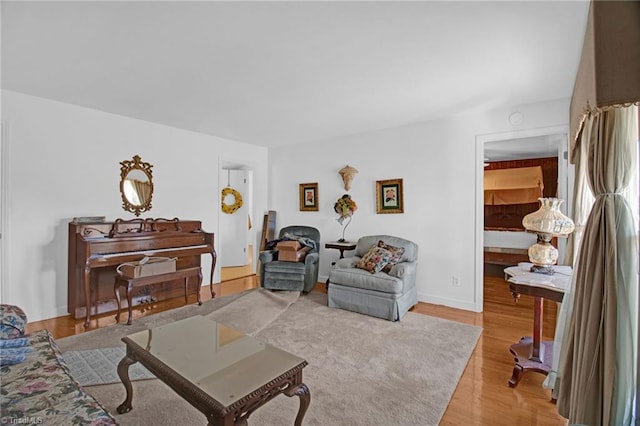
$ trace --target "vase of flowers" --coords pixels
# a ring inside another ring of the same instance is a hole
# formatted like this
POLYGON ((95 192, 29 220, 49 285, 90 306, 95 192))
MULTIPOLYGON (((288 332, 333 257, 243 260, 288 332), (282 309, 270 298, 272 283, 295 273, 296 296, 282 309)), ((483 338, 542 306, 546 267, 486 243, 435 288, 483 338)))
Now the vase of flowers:
POLYGON ((342 238, 337 241, 340 242, 344 242, 346 241, 344 237, 346 229, 346 227, 350 224, 353 214, 357 209, 357 203, 353 200, 349 194, 343 194, 334 204, 334 210, 339 216, 337 220, 343 227, 342 238))

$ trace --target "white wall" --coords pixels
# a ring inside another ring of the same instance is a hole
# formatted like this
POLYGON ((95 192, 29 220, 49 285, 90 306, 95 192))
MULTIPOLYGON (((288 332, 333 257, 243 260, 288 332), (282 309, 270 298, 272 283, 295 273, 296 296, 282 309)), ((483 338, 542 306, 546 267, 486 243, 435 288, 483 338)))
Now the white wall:
MULTIPOLYGON (((355 240, 361 235, 392 234, 412 240, 419 244, 418 294, 420 300, 475 311, 481 298, 474 283, 475 257, 476 166, 482 168, 483 158, 476 158, 476 136, 532 128, 567 125, 569 99, 539 104, 517 106, 525 120, 518 126, 510 125, 508 115, 517 109, 490 111, 462 117, 456 117, 307 144, 270 149, 270 208, 277 211, 277 227, 295 224, 313 225, 320 229, 323 242, 333 241, 340 237, 341 228, 337 223, 332 203, 344 192, 338 170, 348 164, 359 170, 349 192, 359 207, 347 232, 346 239, 355 240), (405 214, 376 214, 375 195, 375 181, 403 177, 405 206, 405 214), (319 182, 319 212, 300 212, 298 206, 298 183, 319 182), (453 286, 453 277, 458 278, 459 286, 453 286)), ((331 261, 338 257, 337 250, 322 250, 320 274, 326 280, 331 261)))
MULTIPOLYGON (((5 252, 1 302, 16 304, 24 308, 31 321, 67 314, 67 224, 75 216, 106 216, 108 220, 136 217, 122 209, 119 188, 120 161, 140 155, 143 161, 153 164, 154 193, 152 210, 141 216, 201 220, 206 231, 218 234, 218 220, 220 212, 219 171, 219 157, 241 158, 252 164, 254 175, 254 217, 261 217, 267 209, 267 149, 201 134, 8 91, 2 91, 2 118, 6 131, 4 158, 5 194, 3 241, 5 252)), ((203 256, 203 274, 209 276, 210 256, 203 256)), ((219 280, 217 271, 214 281, 219 280)))

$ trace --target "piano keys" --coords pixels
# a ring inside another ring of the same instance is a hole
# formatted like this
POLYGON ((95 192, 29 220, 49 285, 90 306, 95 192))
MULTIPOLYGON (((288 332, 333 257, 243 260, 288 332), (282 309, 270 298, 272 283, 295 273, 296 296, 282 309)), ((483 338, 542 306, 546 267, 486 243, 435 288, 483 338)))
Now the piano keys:
MULTIPOLYGON (((136 261, 146 256, 177 257, 176 268, 181 269, 201 266, 201 255, 207 254, 211 255, 211 269, 209 282, 211 294, 215 296, 213 289, 213 277, 217 255, 214 248, 214 234, 202 230, 200 221, 189 220, 185 221, 175 219, 138 219, 128 220, 118 219, 113 222, 88 222, 73 221, 69 223, 68 284, 68 311, 75 319, 85 317, 85 326, 89 325, 91 315, 118 311, 113 288, 117 266, 122 263, 136 261)), ((146 292, 134 296, 134 302, 163 300, 174 297, 183 296, 179 283, 169 282, 140 290, 146 292)))

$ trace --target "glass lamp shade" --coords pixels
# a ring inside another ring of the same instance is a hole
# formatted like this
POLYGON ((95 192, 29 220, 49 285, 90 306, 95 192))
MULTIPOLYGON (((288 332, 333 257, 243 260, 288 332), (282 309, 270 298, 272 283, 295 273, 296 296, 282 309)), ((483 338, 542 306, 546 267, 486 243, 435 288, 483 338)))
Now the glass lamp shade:
POLYGON ((555 198, 538 198, 541 204, 539 210, 525 216, 522 221, 523 226, 529 231, 537 233, 541 233, 550 234, 554 236, 565 236, 570 234, 574 229, 574 225, 573 221, 562 213, 559 208, 563 200, 555 198))
POLYGON ((541 205, 538 210, 524 217, 522 222, 524 227, 530 232, 534 232, 538 235, 537 242, 528 249, 529 260, 535 265, 531 268, 531 272, 537 272, 553 274, 553 265, 556 264, 558 257, 558 251, 550 242, 554 236, 566 236, 574 231, 574 224, 572 220, 559 211, 559 207, 563 200, 555 198, 539 198, 541 205))

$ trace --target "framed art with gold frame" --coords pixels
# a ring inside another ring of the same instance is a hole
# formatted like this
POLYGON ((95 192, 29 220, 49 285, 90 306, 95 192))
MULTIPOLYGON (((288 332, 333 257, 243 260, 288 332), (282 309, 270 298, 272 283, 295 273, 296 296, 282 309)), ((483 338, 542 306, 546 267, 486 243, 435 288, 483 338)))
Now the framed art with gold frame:
POLYGON ((304 183, 299 185, 299 195, 300 211, 318 211, 318 183, 304 183))
POLYGON ((399 179, 381 180, 376 182, 376 200, 377 214, 404 213, 403 186, 403 181, 400 177, 399 179))

